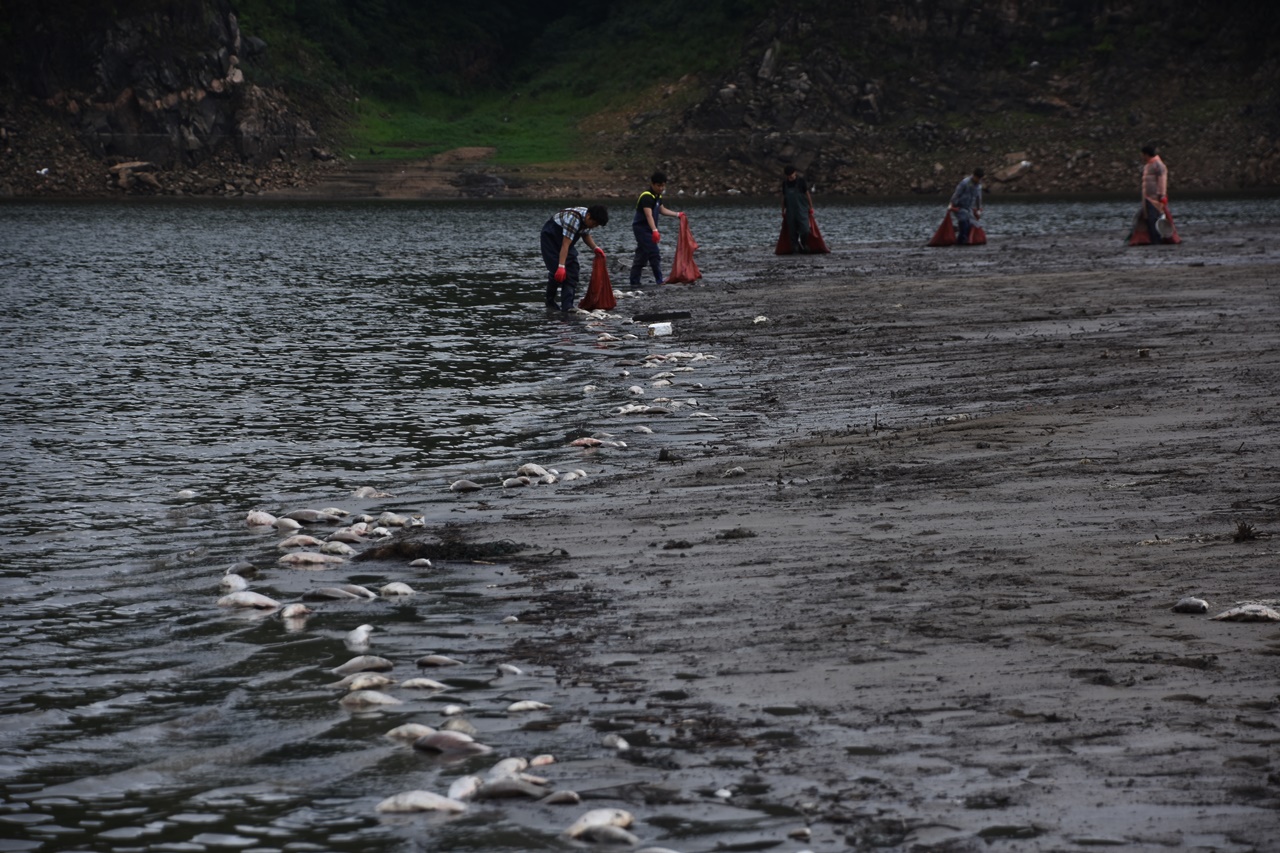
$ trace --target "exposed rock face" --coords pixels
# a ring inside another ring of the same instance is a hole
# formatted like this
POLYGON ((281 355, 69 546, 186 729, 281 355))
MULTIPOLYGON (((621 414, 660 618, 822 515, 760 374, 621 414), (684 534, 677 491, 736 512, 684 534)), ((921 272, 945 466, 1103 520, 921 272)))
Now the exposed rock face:
MULTIPOLYGON (((90 154, 105 162, 103 187, 146 193, 167 191, 226 192, 227 182, 190 181, 189 171, 227 160, 268 176, 281 172, 281 163, 308 159, 317 139, 310 123, 294 111, 285 95, 247 82, 241 64, 242 56, 266 49, 261 40, 244 40, 228 0, 201 0, 193 2, 165 4, 135 16, 102 19, 98 27, 68 27, 71 37, 48 33, 48 16, 31 15, 37 52, 44 37, 46 57, 32 56, 18 69, 26 85, 54 114, 59 114, 90 154), (130 161, 146 162, 149 168, 106 169, 130 161)), ((41 152, 26 144, 35 133, 32 112, 11 104, 5 111, 4 128, 9 151, 52 160, 53 152, 41 152)), ((22 191, 29 176, 24 173, 10 180, 10 191, 22 191)))

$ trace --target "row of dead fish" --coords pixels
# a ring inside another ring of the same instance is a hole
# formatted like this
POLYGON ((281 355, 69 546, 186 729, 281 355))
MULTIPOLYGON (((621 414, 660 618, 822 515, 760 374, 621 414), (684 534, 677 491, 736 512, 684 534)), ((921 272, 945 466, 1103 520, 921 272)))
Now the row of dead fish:
MULTIPOLYGON (((587 478, 588 474, 584 469, 575 469, 562 473, 553 468, 549 469, 535 463, 525 463, 518 468, 514 476, 503 478, 500 485, 505 489, 517 488, 535 485, 547 485, 587 478)), ((484 486, 470 479, 460 479, 450 484, 450 491, 457 493, 467 493, 482 490, 484 486)))
MULTIPOLYGON (((555 763, 550 754, 531 758, 511 757, 498 760, 484 776, 470 775, 454 780, 445 794, 419 789, 405 791, 383 799, 375 808, 380 813, 431 812, 458 814, 468 810, 470 801, 525 797, 547 804, 581 804, 581 797, 574 791, 550 789, 550 780, 529 770, 555 763)), ((395 664, 386 658, 368 653, 376 626, 362 623, 344 635, 344 645, 358 655, 330 671, 341 679, 328 687, 345 691, 337 703, 348 711, 361 712, 405 704, 389 690, 448 691, 448 684, 426 677, 412 677, 402 681, 389 675, 395 664)), ((397 741, 409 741, 415 750, 452 756, 489 754, 493 748, 476 740, 476 730, 464 717, 463 705, 444 705, 440 711, 447 721, 438 728, 418 723, 401 724, 385 734, 397 741)), ((216 602, 222 607, 247 608, 266 613, 278 612, 288 631, 300 630, 314 610, 301 603, 286 604, 247 589, 253 565, 245 563, 228 568, 220 583, 227 593, 216 602)), ((641 840, 627 829, 635 819, 627 810, 615 809, 591 809, 565 828, 563 837, 581 842, 638 845, 641 840)), ((356 584, 341 584, 312 591, 303 598, 371 600, 416 594, 407 583, 392 582, 375 591, 356 584)), ((300 510, 277 517, 256 510, 246 519, 252 526, 273 526, 285 533, 296 529, 290 524, 277 524, 280 517, 300 524, 339 524, 349 513, 332 507, 325 510, 300 510)), ((294 532, 276 545, 281 548, 324 548, 326 540, 294 532)), ((416 660, 419 668, 444 668, 464 665, 463 661, 433 652, 416 660)), ((536 700, 524 699, 506 704, 505 713, 516 714, 550 710, 550 705, 536 700)), ((365 518, 350 527, 367 542, 381 534, 357 525, 398 523, 386 514, 378 519, 365 518)), ((330 555, 345 560, 346 553, 325 554, 323 550, 312 552, 306 561, 283 561, 287 565, 310 564, 330 555)), ((500 664, 497 670, 499 676, 522 675, 522 671, 512 664, 500 664)), ((647 853, 675 853, 661 848, 649 847, 647 853)), ((538 475, 532 467, 522 469, 522 476, 538 475)), ((415 560, 417 564, 431 565, 429 560, 415 560)))
MULTIPOLYGON (((1240 622, 1280 622, 1280 610, 1276 610, 1280 600, 1242 601, 1210 618, 1217 621, 1240 622)), ((1172 608, 1173 612, 1200 614, 1207 613, 1212 608, 1206 600, 1194 597, 1183 597, 1172 608)))

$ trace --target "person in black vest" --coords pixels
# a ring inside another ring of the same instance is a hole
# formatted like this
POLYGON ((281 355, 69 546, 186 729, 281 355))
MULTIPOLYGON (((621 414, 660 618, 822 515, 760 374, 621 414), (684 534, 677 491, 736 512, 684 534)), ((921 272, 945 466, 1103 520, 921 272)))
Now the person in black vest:
POLYGON ((797 171, 796 166, 788 165, 784 170, 784 179, 782 183, 783 197, 782 209, 785 223, 790 237, 793 253, 803 253, 809 250, 808 242, 810 234, 810 224, 809 215, 813 210, 813 201, 806 181, 797 171))
POLYGON ((630 271, 630 287, 640 287, 641 274, 646 264, 651 267, 656 285, 662 284, 664 280, 658 243, 660 239, 656 216, 663 215, 679 217, 684 215, 671 210, 662 204, 661 197, 667 181, 666 174, 655 171, 651 177, 650 189, 641 193, 637 200, 633 225, 637 246, 630 271))

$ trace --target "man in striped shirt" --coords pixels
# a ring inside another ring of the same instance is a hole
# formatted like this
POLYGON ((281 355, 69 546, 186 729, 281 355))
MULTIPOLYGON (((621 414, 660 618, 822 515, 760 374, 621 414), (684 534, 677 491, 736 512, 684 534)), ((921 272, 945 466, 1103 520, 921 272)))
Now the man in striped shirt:
POLYGON ((567 208, 552 216, 543 227, 541 233, 541 253, 548 270, 546 290, 546 305, 549 310, 567 312, 572 310, 580 277, 580 269, 575 244, 580 240, 602 257, 604 253, 591 236, 591 229, 606 225, 609 217, 607 208, 602 205, 593 206, 567 208))

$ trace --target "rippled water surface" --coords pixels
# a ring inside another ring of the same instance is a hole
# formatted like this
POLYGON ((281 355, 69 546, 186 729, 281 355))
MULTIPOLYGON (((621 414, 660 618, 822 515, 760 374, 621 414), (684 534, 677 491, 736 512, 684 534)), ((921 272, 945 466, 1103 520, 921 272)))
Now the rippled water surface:
MULTIPOLYGON (((276 618, 247 616, 215 607, 221 571, 236 561, 274 568, 279 533, 246 526, 246 513, 338 505, 354 512, 415 511, 393 499, 354 499, 359 485, 429 496, 460 476, 488 476, 564 445, 566 425, 580 419, 581 386, 600 370, 594 328, 544 315, 536 243, 546 204, 398 204, 13 204, 0 206, 0 306, 4 329, 0 447, 6 510, 0 627, 0 850, 365 850, 424 844, 431 849, 559 849, 556 833, 568 820, 522 802, 446 820, 378 818, 372 807, 384 796, 414 787, 442 791, 453 777, 487 767, 496 757, 443 762, 386 741, 384 731, 454 701, 468 705, 482 738, 517 756, 549 751, 577 761, 565 786, 607 786, 610 769, 592 764, 599 733, 563 720, 552 735, 500 711, 513 698, 565 699, 551 672, 494 680, 492 667, 464 668, 449 694, 425 695, 389 712, 352 713, 339 709, 328 669, 351 657, 341 637, 359 622, 377 622, 376 653, 402 661, 433 651, 486 660, 502 656, 504 601, 477 591, 500 581, 501 566, 390 575, 385 566, 269 572, 263 591, 291 601, 319 582, 409 583, 422 593, 411 600, 334 604, 292 632, 276 618)), ((837 251, 874 243, 920 244, 937 225, 943 205, 934 202, 818 206, 824 234, 837 251)), ((988 203, 988 231, 1035 238, 1073 230, 1127 230, 1132 200, 988 203)), ((776 236, 777 214, 770 205, 691 202, 686 207, 704 251, 766 263, 776 236)), ((1280 219, 1280 200, 1191 200, 1174 207, 1183 226, 1280 219)), ((620 209, 598 240, 617 256, 626 255, 629 216, 620 209)), ((752 828, 721 823, 715 832, 674 821, 704 849, 752 828)))

